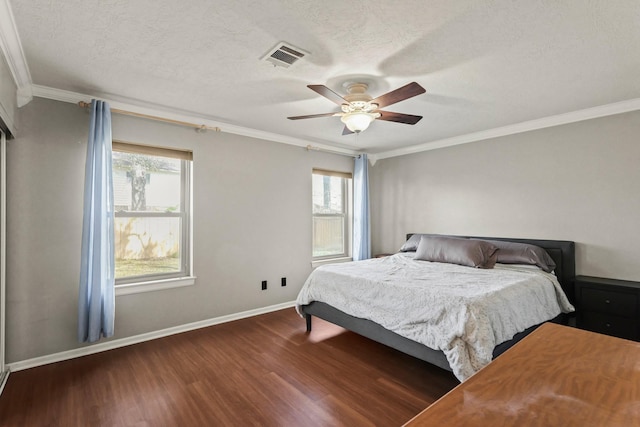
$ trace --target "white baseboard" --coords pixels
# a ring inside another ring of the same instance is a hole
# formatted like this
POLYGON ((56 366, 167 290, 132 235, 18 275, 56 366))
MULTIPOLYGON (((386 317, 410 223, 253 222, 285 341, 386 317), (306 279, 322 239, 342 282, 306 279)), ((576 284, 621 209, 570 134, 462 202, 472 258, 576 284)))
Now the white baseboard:
POLYGON ((288 308, 295 307, 295 302, 291 301, 283 303, 205 320, 151 332, 129 337, 101 343, 48 355, 7 364, 8 369, 13 372, 84 356, 143 342, 176 334, 219 324, 242 319, 288 308))

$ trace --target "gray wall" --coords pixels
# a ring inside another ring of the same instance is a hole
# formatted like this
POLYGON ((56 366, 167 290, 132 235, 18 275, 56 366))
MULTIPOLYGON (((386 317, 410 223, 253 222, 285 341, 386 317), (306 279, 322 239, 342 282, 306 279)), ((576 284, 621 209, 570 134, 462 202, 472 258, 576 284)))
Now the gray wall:
POLYGON ((17 110, 17 98, 16 93, 17 89, 4 55, 0 51, 0 117, 4 123, 8 126, 9 131, 13 134, 16 134, 16 129, 15 118, 17 110))
MULTIPOLYGON (((118 115, 113 115, 113 139, 193 150, 194 260, 196 286, 116 297, 115 339, 294 300, 311 269, 311 169, 315 167, 352 172, 353 160, 347 157, 308 151, 302 148, 211 131, 200 135, 192 129, 118 115), (260 291, 260 280, 269 280, 269 290, 260 291), (280 277, 288 277, 288 287, 280 288, 280 277)), ((8 146, 8 201, 7 362, 14 362, 80 347, 76 341, 78 288, 84 167, 89 114, 75 105, 36 98, 18 112, 20 136, 8 146)))
POLYGON ((636 280, 640 280, 640 227, 638 223, 640 216, 640 111, 462 145, 378 161, 370 170, 373 252, 378 253, 398 251, 407 232, 423 232, 574 240, 577 244, 577 274, 636 280))

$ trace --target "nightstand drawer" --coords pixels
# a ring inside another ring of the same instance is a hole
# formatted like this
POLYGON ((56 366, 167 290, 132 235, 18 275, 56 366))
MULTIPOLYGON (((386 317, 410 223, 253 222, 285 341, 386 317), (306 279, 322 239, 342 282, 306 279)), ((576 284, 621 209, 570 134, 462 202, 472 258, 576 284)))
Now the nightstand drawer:
POLYGON ((638 337, 638 321, 627 318, 585 311, 580 315, 578 327, 596 332, 627 339, 636 340, 638 337))
POLYGON ((598 312, 612 314, 618 316, 637 317, 637 298, 635 293, 621 292, 610 290, 604 290, 582 287, 580 296, 581 300, 580 306, 581 310, 598 312))

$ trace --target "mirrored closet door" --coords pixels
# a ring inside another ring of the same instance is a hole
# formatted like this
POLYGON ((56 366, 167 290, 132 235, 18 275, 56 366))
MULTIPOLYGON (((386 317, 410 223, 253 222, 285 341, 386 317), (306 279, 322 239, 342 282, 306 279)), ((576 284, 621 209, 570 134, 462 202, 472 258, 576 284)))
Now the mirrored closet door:
POLYGON ((0 394, 4 387, 8 374, 5 364, 5 309, 6 293, 5 289, 6 267, 6 136, 0 129, 0 394))

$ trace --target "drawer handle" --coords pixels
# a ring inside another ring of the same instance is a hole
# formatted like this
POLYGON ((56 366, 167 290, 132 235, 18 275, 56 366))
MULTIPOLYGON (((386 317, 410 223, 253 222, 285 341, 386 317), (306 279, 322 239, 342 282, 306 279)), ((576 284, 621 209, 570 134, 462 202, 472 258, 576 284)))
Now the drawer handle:
POLYGON ((605 302, 606 304, 610 304, 610 300, 608 299, 606 299, 605 302))
POLYGON ((609 328, 611 327, 611 324, 610 323, 606 323, 606 327, 609 328))

